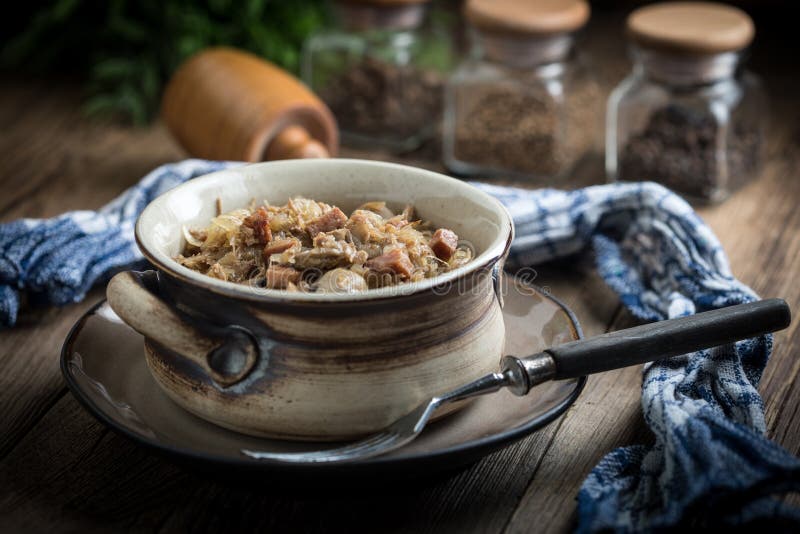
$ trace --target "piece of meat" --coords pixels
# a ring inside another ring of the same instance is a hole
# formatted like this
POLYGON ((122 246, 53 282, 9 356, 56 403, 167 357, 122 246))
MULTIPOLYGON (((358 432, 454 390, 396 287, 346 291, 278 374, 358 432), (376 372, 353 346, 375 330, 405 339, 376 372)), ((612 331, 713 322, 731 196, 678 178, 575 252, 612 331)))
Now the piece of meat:
POLYGON ((322 232, 329 232, 338 228, 342 228, 349 218, 337 207, 335 207, 310 222, 306 225, 306 229, 312 238, 322 232))
POLYGON ((299 240, 295 238, 287 238, 285 239, 279 239, 270 241, 265 247, 263 253, 264 258, 268 259, 270 255, 282 253, 296 245, 300 244, 299 240))
POLYGON ((291 285, 289 284, 296 284, 300 281, 302 273, 294 268, 280 265, 271 265, 266 272, 266 287, 273 289, 285 289, 291 285))
POLYGON ((331 269, 336 267, 366 262, 367 252, 359 251, 355 245, 342 239, 337 239, 336 232, 318 234, 314 239, 313 248, 300 250, 294 257, 294 266, 303 269, 331 269))
POLYGON ((430 242, 430 246, 436 256, 440 259, 446 261, 450 260, 457 248, 458 242, 458 236, 452 231, 444 228, 440 228, 435 231, 430 242))
POLYGON ((260 207, 251 215, 245 218, 242 223, 245 226, 252 229, 255 243, 264 245, 271 241, 272 235, 269 223, 269 217, 268 213, 264 207, 260 207))
POLYGON ((379 273, 393 273, 405 278, 409 278, 413 271, 413 265, 408 256, 402 249, 395 249, 387 253, 368 260, 364 265, 369 269, 379 273))

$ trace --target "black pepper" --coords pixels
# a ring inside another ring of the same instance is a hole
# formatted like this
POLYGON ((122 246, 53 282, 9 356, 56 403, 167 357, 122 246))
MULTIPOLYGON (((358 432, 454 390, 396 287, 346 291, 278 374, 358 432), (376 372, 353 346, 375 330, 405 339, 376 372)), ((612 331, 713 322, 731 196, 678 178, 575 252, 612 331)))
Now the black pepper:
POLYGON ((453 135, 452 150, 454 159, 490 172, 501 172, 509 171, 531 175, 556 176, 568 170, 592 143, 599 126, 598 95, 595 85, 588 84, 569 93, 568 100, 558 100, 551 95, 530 89, 521 91, 519 87, 495 85, 482 89, 471 87, 462 90, 470 93, 470 103, 458 102, 456 106, 458 115, 453 135))
POLYGON ((627 182, 645 180, 658 182, 692 199, 704 201, 715 200, 720 190, 731 191, 742 185, 757 172, 762 141, 759 131, 756 127, 740 121, 725 126, 708 110, 699 110, 673 104, 654 111, 643 130, 628 139, 621 151, 618 163, 618 178, 627 182))
POLYGON ((321 95, 333 112, 342 130, 347 133, 402 139, 420 134, 426 130, 433 131, 442 109, 443 79, 438 72, 407 65, 398 65, 373 58, 365 58, 344 71, 321 91, 321 95))

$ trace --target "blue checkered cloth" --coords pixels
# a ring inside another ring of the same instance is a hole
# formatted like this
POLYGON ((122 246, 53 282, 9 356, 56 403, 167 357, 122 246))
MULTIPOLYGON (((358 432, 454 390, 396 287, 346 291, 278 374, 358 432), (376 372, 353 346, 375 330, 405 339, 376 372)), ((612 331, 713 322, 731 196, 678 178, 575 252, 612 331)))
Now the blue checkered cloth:
MULTIPOLYGON (((656 530, 679 527, 735 526, 768 522, 774 526, 800 529, 800 511, 784 504, 774 495, 800 490, 800 461, 764 436, 766 427, 762 400, 756 388, 772 350, 772 336, 767 335, 645 366, 641 402, 645 420, 655 436, 654 445, 619 448, 603 458, 586 479, 578 495, 578 532, 609 530, 624 532, 656 530)), ((758 299, 754 292, 732 276, 724 251, 714 234, 685 201, 660 185, 648 182, 595 186, 572 192, 552 190, 534 191, 481 184, 474 184, 502 201, 512 214, 517 234, 508 260, 515 266, 531 265, 593 248, 598 272, 633 314, 644 321, 658 321, 758 299)))
MULTIPOLYGON (((800 512, 777 499, 778 494, 800 490, 800 461, 764 436, 766 428, 762 402, 756 387, 771 352, 772 336, 761 337, 645 366, 641 408, 655 438, 653 445, 621 448, 611 452, 591 471, 578 496, 579 532, 603 530, 638 531, 687 526, 771 524, 796 529, 800 526, 800 512)), ((515 220, 516 234, 508 264, 520 267, 593 250, 599 273, 633 314, 645 321, 655 321, 754 300, 758 297, 731 275, 725 254, 713 233, 681 198, 655 183, 601 185, 570 192, 551 190, 525 190, 478 183, 474 184, 504 202, 515 220)), ((117 271, 143 261, 133 239, 133 223, 146 204, 161 193, 189 179, 233 164, 189 160, 158 168, 101 210, 72 212, 50 220, 22 220, 0 225, 0 323, 14 325, 22 292, 38 300, 60 305, 81 300, 92 286, 117 271)))
POLYGON ((22 295, 34 301, 61 305, 81 301, 92 286, 107 279, 116 272, 141 262, 143 258, 135 242, 133 232, 137 217, 148 203, 161 194, 191 178, 224 168, 228 163, 199 160, 187 160, 180 163, 159 167, 98 211, 73 211, 51 219, 23 219, 0 225, 0 326, 15 325, 22 295))

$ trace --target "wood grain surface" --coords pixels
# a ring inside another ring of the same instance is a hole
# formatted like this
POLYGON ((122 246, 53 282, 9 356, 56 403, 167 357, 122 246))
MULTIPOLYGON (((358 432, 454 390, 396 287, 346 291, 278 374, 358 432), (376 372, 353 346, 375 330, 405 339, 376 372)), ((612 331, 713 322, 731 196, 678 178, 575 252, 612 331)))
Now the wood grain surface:
MULTIPOLYGON (((591 468, 612 448, 651 440, 639 409, 641 368, 632 368, 591 376, 583 393, 567 413, 542 431, 459 472, 412 485, 387 484, 380 488, 329 490, 311 487, 303 491, 288 489, 269 480, 252 481, 245 485, 211 478, 177 466, 104 428, 67 393, 57 364, 64 335, 82 312, 103 296, 99 287, 82 303, 59 309, 47 308, 24 312, 17 327, 0 332, 0 527, 0 531, 214 531, 325 532, 332 531, 497 532, 564 531, 574 526, 577 490, 591 468)), ((99 207, 158 165, 185 157, 160 124, 142 130, 85 121, 80 111, 81 91, 72 81, 34 80, 6 76, 0 84, 0 185, 0 220, 52 216, 67 210, 99 207)), ((769 166, 762 177, 720 206, 700 210, 725 245, 735 274, 764 297, 783 296, 797 313, 800 308, 800 216, 800 113, 798 84, 791 72, 776 69, 768 80, 773 95, 769 166)), ((800 454, 800 333, 796 323, 776 336, 774 353, 759 387, 765 401, 769 436, 795 454, 800 454)), ((568 303, 577 314, 587 336, 633 324, 612 293, 593 272, 590 258, 537 267, 537 282, 568 303)), ((584 43, 600 69, 607 90, 629 69, 621 36, 621 16, 590 27, 584 43)), ((437 169, 435 144, 401 159, 373 151, 346 150, 343 155, 402 161, 437 169)), ((587 170, 588 182, 602 180, 599 168, 587 170)))

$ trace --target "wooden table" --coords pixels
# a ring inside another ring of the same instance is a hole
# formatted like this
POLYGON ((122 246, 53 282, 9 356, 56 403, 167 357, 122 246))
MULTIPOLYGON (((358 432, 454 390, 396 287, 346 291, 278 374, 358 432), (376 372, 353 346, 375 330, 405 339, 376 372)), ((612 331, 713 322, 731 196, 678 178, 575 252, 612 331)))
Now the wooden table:
MULTIPOLYGON (((490 456, 458 474, 408 487, 337 491, 288 491, 266 479, 255 487, 243 488, 182 469, 107 429, 86 412, 67 391, 58 366, 59 349, 69 328, 86 309, 103 297, 103 288, 96 288, 82 304, 25 312, 16 328, 0 332, 0 531, 111 530, 179 531, 183 530, 336 531, 384 530, 430 532, 489 532, 562 531, 574 525, 576 492, 591 468, 612 448, 651 440, 640 412, 641 368, 631 368, 592 376, 576 404, 556 422, 515 445, 490 456)), ((0 86, 0 185, 0 216, 3 222, 21 217, 49 217, 67 210, 100 207, 157 165, 185 157, 160 123, 144 130, 86 122, 79 109, 81 94, 77 84, 61 81, 6 78, 0 86)), ((800 178, 800 117, 797 104, 798 84, 790 72, 771 69, 773 120, 769 143, 769 163, 763 177, 718 207, 701 210, 726 247, 735 274, 763 296, 781 296, 800 311, 800 178)), ((800 342, 796 320, 790 329, 776 335, 774 353, 760 385, 766 409, 769 436, 795 454, 800 453, 800 362, 796 355, 800 342)), ((589 336, 627 325, 632 321, 613 294, 593 273, 588 259, 539 267, 537 281, 572 306, 589 336)), ((590 30, 585 44, 600 65, 606 89, 629 69, 619 34, 619 15, 606 21, 613 33, 590 30)), ((430 147, 402 161, 438 168, 430 147)), ((350 155, 387 159, 387 154, 346 151, 350 155)), ((597 169, 588 181, 602 179, 597 169)))

